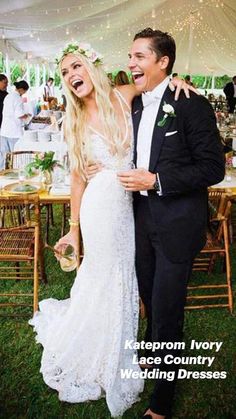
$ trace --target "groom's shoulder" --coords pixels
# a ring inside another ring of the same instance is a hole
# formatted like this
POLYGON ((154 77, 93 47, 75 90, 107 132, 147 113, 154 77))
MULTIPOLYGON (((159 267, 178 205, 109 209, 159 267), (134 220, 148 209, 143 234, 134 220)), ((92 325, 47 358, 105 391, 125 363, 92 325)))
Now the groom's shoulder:
POLYGON ((196 111, 201 112, 201 110, 207 110, 207 109, 213 112, 213 109, 211 105, 208 100, 202 95, 197 94, 193 92, 189 91, 190 96, 188 99, 183 91, 182 93, 181 91, 178 101, 176 102, 178 107, 184 109, 182 110, 187 110, 191 108, 191 110, 197 109, 196 110, 196 111))

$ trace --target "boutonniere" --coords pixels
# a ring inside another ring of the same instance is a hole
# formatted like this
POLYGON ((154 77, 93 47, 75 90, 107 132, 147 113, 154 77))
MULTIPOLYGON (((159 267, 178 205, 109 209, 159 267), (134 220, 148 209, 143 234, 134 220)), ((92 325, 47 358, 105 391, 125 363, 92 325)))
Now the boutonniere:
POLYGON ((162 108, 165 113, 163 118, 159 121, 158 120, 158 125, 159 127, 163 127, 164 126, 166 122, 168 117, 176 117, 175 111, 172 105, 168 104, 165 101, 164 104, 162 108))

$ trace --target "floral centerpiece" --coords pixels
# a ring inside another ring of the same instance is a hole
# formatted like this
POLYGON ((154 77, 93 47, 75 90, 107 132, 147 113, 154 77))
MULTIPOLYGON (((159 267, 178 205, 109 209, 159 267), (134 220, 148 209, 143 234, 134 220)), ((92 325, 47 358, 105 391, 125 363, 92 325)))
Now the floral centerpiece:
POLYGON ((35 155, 34 159, 26 166, 25 170, 28 175, 31 176, 36 172, 34 171, 39 171, 43 174, 44 178, 44 180, 43 178, 44 183, 48 184, 52 183, 52 172, 55 167, 62 167, 58 160, 54 159, 54 154, 56 154, 52 151, 41 153, 35 155))

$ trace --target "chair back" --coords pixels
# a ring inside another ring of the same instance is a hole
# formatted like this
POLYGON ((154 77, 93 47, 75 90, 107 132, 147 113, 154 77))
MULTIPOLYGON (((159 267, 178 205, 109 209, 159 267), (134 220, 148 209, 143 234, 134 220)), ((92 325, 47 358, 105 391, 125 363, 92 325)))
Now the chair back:
POLYGON ((24 168, 26 165, 32 161, 36 154, 38 154, 37 152, 33 151, 14 151, 6 154, 5 170, 6 169, 15 169, 24 168))
POLYGON ((40 226, 40 211, 39 198, 37 194, 25 194, 20 195, 16 195, 8 196, 0 195, 0 229, 13 229, 25 227, 27 228, 32 227, 40 226))

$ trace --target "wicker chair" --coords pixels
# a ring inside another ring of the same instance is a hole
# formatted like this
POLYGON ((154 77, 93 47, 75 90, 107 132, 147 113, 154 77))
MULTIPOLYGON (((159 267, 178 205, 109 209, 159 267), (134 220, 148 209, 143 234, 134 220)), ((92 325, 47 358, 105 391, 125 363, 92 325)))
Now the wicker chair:
POLYGON ((43 248, 40 236, 40 208, 38 195, 30 194, 29 195, 13 196, 12 197, 0 195, 0 214, 5 214, 0 219, 0 281, 1 279, 0 307, 21 306, 33 306, 34 313, 38 307, 38 289, 39 275, 46 283, 46 278, 44 270, 43 253, 43 248), (28 292, 28 287, 25 293, 25 285, 18 282, 24 281, 29 280, 33 282, 33 292, 28 292), (17 290, 21 287, 21 292, 12 292, 12 288, 17 290), (33 301, 29 302, 24 300, 30 296, 33 301), (9 288, 9 281, 14 281, 9 288))
POLYGON ((8 152, 6 155, 5 168, 8 169, 15 169, 24 168, 27 164, 31 162, 37 153, 38 152, 32 151, 16 151, 12 152, 8 152))
MULTIPOLYGON (((7 153, 6 158, 5 168, 8 169, 14 169, 23 168, 29 163, 32 161, 36 154, 40 153, 39 152, 33 151, 13 151, 15 152, 11 152, 7 153)), ((45 241, 48 242, 49 234, 49 225, 54 225, 53 210, 52 204, 47 204, 42 206, 46 208, 46 224, 45 241)), ((42 211, 41 210, 41 215, 43 215, 42 211)))
POLYGON ((192 285, 188 287, 188 291, 187 302, 192 301, 192 304, 186 306, 187 309, 224 307, 228 307, 231 313, 233 309, 233 302, 231 282, 231 269, 229 245, 228 220, 230 216, 231 207, 231 203, 226 194, 216 191, 209 194, 209 205, 211 217, 210 220, 210 227, 207 238, 207 242, 200 254, 194 261, 193 266, 193 271, 202 271, 208 274, 204 279, 204 284, 196 285, 192 285), (213 278, 213 271, 218 261, 222 262, 225 279, 224 283, 217 281, 213 278))

